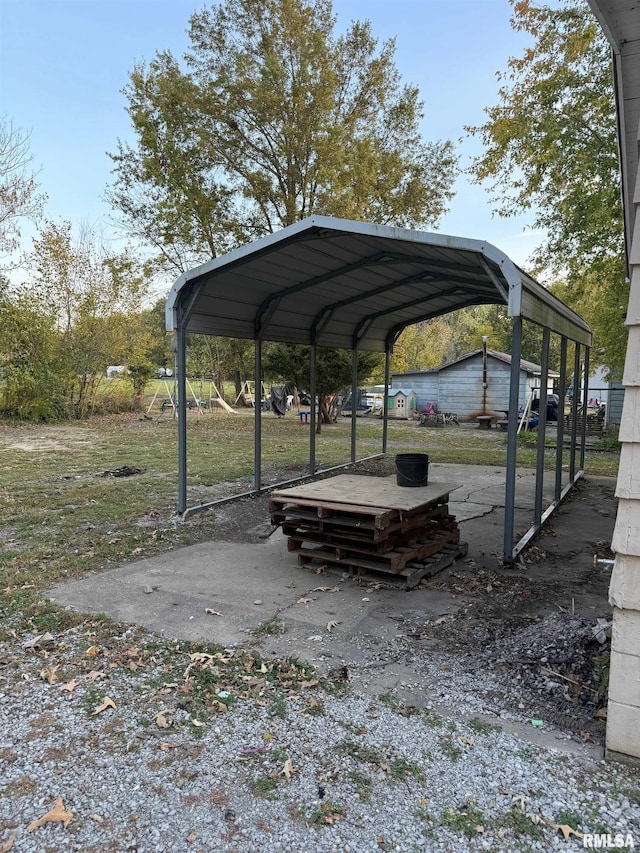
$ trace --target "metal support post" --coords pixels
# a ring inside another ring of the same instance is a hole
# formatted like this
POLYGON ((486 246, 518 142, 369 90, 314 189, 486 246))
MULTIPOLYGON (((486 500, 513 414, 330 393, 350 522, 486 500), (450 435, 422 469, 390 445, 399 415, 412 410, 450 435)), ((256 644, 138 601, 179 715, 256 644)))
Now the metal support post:
POLYGON ((256 492, 259 492, 262 486, 261 469, 261 452, 262 430, 261 428, 262 402, 261 384, 262 380, 262 342, 260 338, 256 338, 254 342, 255 349, 254 358, 254 488, 256 492))
POLYGON ((388 441, 388 411, 387 402, 390 380, 390 365, 392 348, 387 344, 385 351, 384 391, 383 394, 383 422, 382 445, 382 453, 386 454, 388 441))
POLYGON ((311 346, 310 357, 310 428, 309 461, 309 472, 311 475, 315 474, 316 466, 316 460, 315 456, 316 446, 316 388, 317 356, 317 347, 315 343, 311 346))
POLYGON ((582 404, 583 418, 581 428, 580 470, 584 470, 585 462, 587 420, 589 385, 589 369, 590 351, 589 347, 585 347, 583 366, 583 379, 584 383, 582 404))
POLYGON ((575 344, 575 351, 573 381, 573 389, 571 409, 571 430, 570 447, 569 476, 570 482, 573 483, 575 479, 576 467, 576 446, 577 430, 578 404, 580 393, 580 367, 581 363, 580 356, 580 345, 577 341, 575 344))
POLYGON ((178 511, 181 515, 187 508, 187 422, 186 413, 187 409, 186 390, 186 336, 184 319, 179 309, 175 336, 176 346, 177 388, 177 400, 175 400, 177 406, 178 440, 178 511))
POLYGON ((562 486, 564 431, 564 403, 566 395, 566 376, 567 354, 567 338, 562 335, 560 349, 560 376, 558 392, 559 400, 557 430, 556 453, 555 487, 554 494, 555 500, 559 502, 562 490, 562 486))
POLYGON ((534 516, 534 523, 537 527, 541 524, 544 481, 545 450, 548 385, 549 341, 550 336, 549 329, 544 327, 542 341, 541 366, 540 393, 539 402, 536 465, 534 516))
POLYGON ((351 397, 352 401, 351 424, 351 454, 350 458, 352 463, 355 463, 356 459, 357 411, 356 413, 356 401, 358 389, 358 352, 356 347, 352 351, 352 380, 351 397))
POLYGON ((517 444, 520 370, 522 339, 522 319, 519 315, 513 318, 509 402, 506 479, 505 490, 505 516, 503 552, 505 562, 511 562, 513 554, 513 543, 515 524, 515 491, 517 456, 517 444))

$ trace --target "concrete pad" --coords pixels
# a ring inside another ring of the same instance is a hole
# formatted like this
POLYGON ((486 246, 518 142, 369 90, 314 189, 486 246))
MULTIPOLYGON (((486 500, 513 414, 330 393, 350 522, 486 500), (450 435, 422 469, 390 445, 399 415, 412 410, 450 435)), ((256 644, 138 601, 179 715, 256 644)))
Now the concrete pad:
MULTIPOLYGON (((381 589, 368 592, 356 584, 342 583, 339 571, 318 575, 297 566, 297 557, 287 551, 285 537, 279 532, 257 544, 220 541, 198 544, 66 583, 51 590, 49 595, 62 606, 89 613, 101 612, 116 620, 136 624, 171 637, 216 642, 227 646, 252 640, 254 630, 276 616, 287 626, 285 636, 264 632, 272 649, 317 659, 325 654, 357 656, 352 637, 367 636, 376 644, 383 644, 394 634, 394 616, 410 608, 429 618, 456 611, 453 597, 419 588, 408 594, 402 590, 381 589), (340 592, 327 591, 339 585, 340 592), (339 623, 329 631, 329 622, 339 623)), ((462 540, 469 543, 469 558, 481 564, 487 554, 494 562, 502 552, 504 489, 504 468, 434 464, 430 470, 430 480, 466 483, 451 494, 450 511, 459 519, 462 540)), ((520 494, 533 506, 534 472, 519 472, 520 494)), ((529 526, 531 513, 516 513, 519 530, 529 526)), ((269 519, 256 518, 257 525, 269 519)))

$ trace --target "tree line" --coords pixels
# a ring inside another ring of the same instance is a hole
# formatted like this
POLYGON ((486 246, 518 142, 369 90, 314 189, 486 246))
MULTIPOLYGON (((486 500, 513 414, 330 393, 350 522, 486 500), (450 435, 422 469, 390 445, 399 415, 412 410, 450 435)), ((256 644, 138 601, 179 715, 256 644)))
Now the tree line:
MULTIPOLYGON (((188 51, 180 58, 165 50, 132 69, 125 92, 134 141, 117 141, 111 155, 114 179, 106 194, 131 243, 115 253, 88 232, 74 238, 70 223, 42 222, 31 251, 22 260, 23 284, 12 284, 9 269, 0 281, 0 413, 34 419, 83 417, 107 405, 98 390, 108 364, 126 364, 130 389, 112 407, 139 407, 147 381, 159 366, 172 366, 171 341, 164 332, 163 300, 152 301, 154 289, 193 266, 315 213, 434 231, 451 200, 460 165, 451 140, 425 140, 419 130, 425 111, 417 87, 403 82, 396 65, 393 39, 379 44, 368 21, 355 21, 340 35, 330 0, 222 0, 191 15, 188 51)), ((609 48, 585 2, 574 0, 538 6, 527 0, 511 0, 513 28, 528 33, 531 45, 500 74, 499 104, 486 108, 486 122, 466 130, 483 142, 483 152, 467 168, 468 178, 488 186, 498 216, 531 211, 532 225, 546 234, 528 269, 589 321, 594 331, 597 361, 617 372, 624 362, 624 262, 613 88, 609 48)), ((486 334, 493 350, 510 351, 510 324, 503 306, 483 306, 408 328, 396 342, 392 364, 395 371, 435 367, 481 345, 486 334)), ((19 242, 21 221, 39 218, 46 203, 30 167, 28 137, 4 118, 0 123, 0 254, 7 255, 19 242)), ((252 342, 189 336, 188 371, 241 382, 252 375, 252 342)), ((270 344, 264 354, 265 369, 273 380, 302 382, 308 351, 270 344)), ((350 382, 350 356, 321 350, 318 377, 327 394, 350 382)), ((379 382, 383 373, 379 358, 361 358, 361 381, 379 382)), ((523 355, 535 361, 540 351, 538 330, 527 332, 523 355)))

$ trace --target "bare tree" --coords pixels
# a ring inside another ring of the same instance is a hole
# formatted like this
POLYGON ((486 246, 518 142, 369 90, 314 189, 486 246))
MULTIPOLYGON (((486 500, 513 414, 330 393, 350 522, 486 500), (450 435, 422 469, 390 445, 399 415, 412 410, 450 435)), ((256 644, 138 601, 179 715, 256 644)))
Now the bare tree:
POLYGON ((38 193, 37 173, 33 171, 29 140, 30 134, 17 127, 4 116, 0 116, 0 256, 10 254, 19 246, 21 220, 26 219, 36 220, 42 211, 46 196, 38 193))

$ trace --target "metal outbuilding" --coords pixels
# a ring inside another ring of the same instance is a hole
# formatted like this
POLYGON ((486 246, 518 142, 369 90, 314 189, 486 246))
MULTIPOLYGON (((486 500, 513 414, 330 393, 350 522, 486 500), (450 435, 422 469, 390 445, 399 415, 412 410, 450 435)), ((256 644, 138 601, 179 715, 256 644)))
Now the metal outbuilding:
MULTIPOLYGON (((353 351, 353 390, 357 391, 357 350, 385 353, 385 400, 389 387, 390 355, 395 342, 405 327, 473 305, 506 304, 513 326, 509 411, 517 412, 523 319, 543 327, 541 382, 546 386, 550 332, 561 336, 561 395, 563 399, 569 341, 574 344, 574 374, 588 376, 591 330, 582 319, 492 245, 476 240, 319 216, 312 216, 188 271, 179 277, 169 294, 166 306, 166 328, 175 333, 178 394, 179 488, 178 511, 183 514, 210 506, 215 502, 187 508, 186 333, 198 333, 255 340, 255 383, 261 382, 261 342, 270 341, 309 345, 312 349, 310 387, 311 399, 315 399, 315 356, 317 347, 344 348, 353 351)), ((533 527, 517 545, 513 546, 517 435, 517 418, 510 418, 508 433, 504 545, 504 559, 512 560, 572 487, 581 474, 576 465, 578 400, 575 396, 568 485, 562 483, 562 430, 559 426, 554 502, 543 513, 544 423, 540 425, 533 527)), ((255 464, 254 493, 261 491, 261 409, 256 406, 254 448, 255 464)), ((317 474, 315 458, 315 410, 311 407, 309 471, 317 474)), ((356 418, 352 416, 351 463, 356 461, 356 418)), ((387 448, 386 408, 383 426, 382 454, 387 448)), ((584 438, 582 434, 579 468, 584 464, 584 438)))

